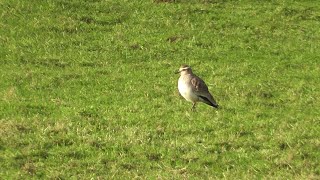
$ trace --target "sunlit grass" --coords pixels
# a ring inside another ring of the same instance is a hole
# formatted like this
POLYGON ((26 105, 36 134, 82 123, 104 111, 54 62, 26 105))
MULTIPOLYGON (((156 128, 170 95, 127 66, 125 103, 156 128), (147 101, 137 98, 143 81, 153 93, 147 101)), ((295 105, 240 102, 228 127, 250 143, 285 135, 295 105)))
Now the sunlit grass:
POLYGON ((6 179, 27 178, 83 179, 126 178, 223 178, 230 179, 275 178, 318 179, 320 174, 319 107, 319 69, 320 9, 316 3, 284 1, 278 2, 176 1, 165 0, 145 1, 63 1, 12 1, 0 2, 0 63, 0 176, 6 179), (174 72, 182 63, 191 65, 196 74, 205 80, 221 107, 217 111, 204 104, 199 104, 196 112, 190 111, 192 105, 179 96, 177 89, 178 76, 174 72))

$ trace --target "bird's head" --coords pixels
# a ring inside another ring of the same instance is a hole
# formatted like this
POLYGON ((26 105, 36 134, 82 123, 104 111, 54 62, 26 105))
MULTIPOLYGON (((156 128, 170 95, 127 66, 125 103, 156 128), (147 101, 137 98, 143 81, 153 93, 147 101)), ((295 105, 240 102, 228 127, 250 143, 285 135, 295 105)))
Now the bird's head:
POLYGON ((176 74, 180 73, 181 75, 185 74, 189 74, 192 73, 192 70, 190 66, 186 65, 182 65, 176 73, 176 74))

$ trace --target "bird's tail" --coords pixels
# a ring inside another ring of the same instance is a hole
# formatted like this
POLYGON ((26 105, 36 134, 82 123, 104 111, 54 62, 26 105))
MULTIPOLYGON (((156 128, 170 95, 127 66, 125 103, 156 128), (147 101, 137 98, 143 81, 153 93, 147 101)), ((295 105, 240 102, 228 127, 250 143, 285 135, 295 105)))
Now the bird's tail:
POLYGON ((200 96, 200 97, 202 101, 203 102, 215 108, 218 108, 219 106, 213 98, 212 96, 209 98, 202 96, 200 96))

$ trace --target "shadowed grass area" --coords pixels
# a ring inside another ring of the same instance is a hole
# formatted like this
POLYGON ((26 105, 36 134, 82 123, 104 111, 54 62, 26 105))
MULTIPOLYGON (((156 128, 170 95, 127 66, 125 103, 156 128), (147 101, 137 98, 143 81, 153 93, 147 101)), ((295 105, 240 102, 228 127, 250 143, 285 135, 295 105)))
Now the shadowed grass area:
POLYGON ((0 176, 6 179, 28 178, 61 179, 77 178, 82 179, 126 178, 159 179, 213 178, 238 179, 282 178, 291 179, 318 179, 320 175, 319 106, 319 74, 320 6, 314 1, 221 1, 199 0, 101 1, 97 0, 83 1, 37 1, 24 1, 10 0, 0 3, 0 170, 0 176), (199 104, 196 112, 190 111, 192 105, 179 96, 177 89, 178 76, 173 73, 182 64, 189 64, 200 77, 204 79, 221 107, 217 111, 204 104, 199 104))

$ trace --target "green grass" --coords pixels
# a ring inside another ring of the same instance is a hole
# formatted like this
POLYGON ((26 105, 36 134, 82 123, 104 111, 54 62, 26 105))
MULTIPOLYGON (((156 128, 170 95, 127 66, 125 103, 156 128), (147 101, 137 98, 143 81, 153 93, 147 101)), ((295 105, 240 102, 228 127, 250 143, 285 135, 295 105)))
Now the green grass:
POLYGON ((245 1, 177 0, 115 1, 107 0, 73 1, 61 0, 33 1, 7 0, 0 3, 0 177, 6 179, 34 178, 59 179, 102 179, 106 178, 181 179, 223 178, 228 179, 320 179, 320 174, 320 87, 319 83, 320 71, 320 4, 315 1, 245 1), (196 112, 190 112, 191 104, 180 97, 177 91, 177 76, 173 73, 182 64, 190 64, 196 73, 205 80, 221 107, 218 111, 199 103, 196 112))

